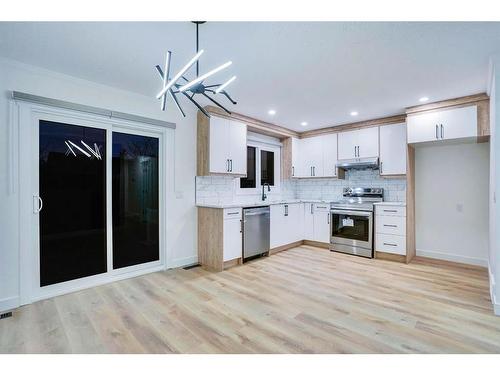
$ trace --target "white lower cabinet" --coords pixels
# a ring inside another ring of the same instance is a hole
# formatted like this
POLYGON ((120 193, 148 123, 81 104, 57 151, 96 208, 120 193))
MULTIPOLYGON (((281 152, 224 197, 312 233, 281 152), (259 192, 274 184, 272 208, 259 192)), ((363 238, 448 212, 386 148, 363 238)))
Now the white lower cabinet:
POLYGON ((380 252, 402 255, 406 255, 406 209, 404 206, 386 205, 376 205, 375 212, 375 251, 380 252))
POLYGON ((279 204, 270 206, 270 247, 271 249, 282 246, 302 240, 304 235, 303 224, 303 213, 304 209, 302 203, 293 203, 289 204, 279 204))
POLYGON ((314 204, 313 225, 313 241, 326 243, 330 243, 330 209, 329 205, 325 203, 326 204, 314 204))
POLYGON ((303 224, 304 232, 304 240, 314 241, 314 203, 304 203, 304 226, 303 224))
POLYGON ((242 257, 242 241, 241 222, 242 212, 241 208, 236 208, 232 209, 224 209, 223 230, 223 261, 227 261, 240 258, 242 257))

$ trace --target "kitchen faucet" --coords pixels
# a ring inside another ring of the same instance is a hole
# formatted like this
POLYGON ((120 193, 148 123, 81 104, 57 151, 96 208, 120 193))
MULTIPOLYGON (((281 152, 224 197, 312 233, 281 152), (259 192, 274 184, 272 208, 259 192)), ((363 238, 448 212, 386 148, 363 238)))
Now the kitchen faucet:
POLYGON ((269 193, 271 191, 270 186, 268 183, 264 183, 263 185, 262 183, 262 201, 265 201, 267 197, 267 195, 265 193, 265 187, 267 184, 268 190, 269 193))

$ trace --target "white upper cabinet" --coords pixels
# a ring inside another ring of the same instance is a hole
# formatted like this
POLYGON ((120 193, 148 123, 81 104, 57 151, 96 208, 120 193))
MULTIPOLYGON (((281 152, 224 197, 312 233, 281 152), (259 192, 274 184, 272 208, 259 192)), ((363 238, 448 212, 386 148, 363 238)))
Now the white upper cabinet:
POLYGON ((477 129, 477 106, 470 106, 441 112, 440 125, 440 135, 442 140, 476 137, 478 132, 477 129))
POLYGON ((302 159, 302 163, 301 174, 299 177, 323 177, 323 144, 322 137, 310 137, 308 138, 301 139, 301 151, 300 156, 302 159))
POLYGON ((243 123, 234 121, 230 121, 229 132, 229 140, 230 152, 229 156, 230 162, 230 172, 236 174, 243 175, 247 175, 247 126, 243 123))
POLYGON ((358 131, 345 131, 347 132, 342 132, 338 134, 338 159, 340 160, 349 159, 353 159, 357 157, 357 150, 358 136, 357 138, 358 131))
POLYGON ((364 158, 369 157, 375 157, 379 156, 379 134, 378 127, 371 127, 358 130, 358 157, 364 158))
POLYGON ((357 130, 342 132, 338 133, 338 159, 340 160, 371 157, 377 157, 379 153, 378 127, 371 127, 357 130))
POLYGON ((412 115, 407 116, 407 140, 409 144, 417 143, 477 137, 478 133, 477 126, 477 106, 473 106, 463 107, 412 115))
POLYGON ((292 155, 291 160, 292 158, 292 168, 291 175, 292 177, 296 177, 301 175, 301 171, 300 156, 299 158, 300 152, 300 141, 298 138, 292 137, 292 143, 291 141, 292 147, 291 145, 292 149, 291 151, 292 155))
POLYGON ((246 161, 247 139, 247 128, 245 124, 227 119, 212 116, 210 120, 209 133, 209 169, 210 173, 225 174, 246 175, 247 171, 246 161))
POLYGON ((401 175, 406 174, 406 155, 407 151, 406 134, 406 126, 405 122, 400 124, 384 125, 380 127, 380 175, 401 175))
POLYGON ((336 166, 337 162, 337 133, 332 133, 334 134, 329 134, 319 137, 322 138, 323 150, 323 177, 337 177, 337 170, 336 166))
POLYGON ((227 146, 229 141, 228 120, 212 116, 210 120, 210 134, 209 138, 210 142, 210 154, 209 159, 210 171, 212 173, 228 173, 229 167, 229 151, 227 146), (225 144, 225 147, 221 146, 225 144))
POLYGON ((293 177, 311 178, 312 177, 337 177, 336 165, 337 163, 337 133, 299 139, 292 138, 292 171, 293 177))

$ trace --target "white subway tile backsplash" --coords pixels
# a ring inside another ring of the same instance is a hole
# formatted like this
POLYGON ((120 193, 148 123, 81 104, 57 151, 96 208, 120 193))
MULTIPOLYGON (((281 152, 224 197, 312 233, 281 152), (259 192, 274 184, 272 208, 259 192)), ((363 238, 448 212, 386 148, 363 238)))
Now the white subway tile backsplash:
MULTIPOLYGON (((280 193, 274 193, 268 194, 270 199, 313 199, 336 200, 342 198, 342 188, 352 186, 384 188, 384 200, 406 202, 406 179, 402 178, 381 178, 378 171, 368 170, 353 170, 346 172, 346 180, 330 179, 308 179, 290 180, 282 181, 280 193)), ((260 200, 260 194, 248 195, 244 195, 236 194, 236 188, 235 179, 231 177, 221 176, 210 176, 208 177, 196 177, 196 201, 199 203, 214 204, 233 203, 237 202, 252 203, 260 200)))

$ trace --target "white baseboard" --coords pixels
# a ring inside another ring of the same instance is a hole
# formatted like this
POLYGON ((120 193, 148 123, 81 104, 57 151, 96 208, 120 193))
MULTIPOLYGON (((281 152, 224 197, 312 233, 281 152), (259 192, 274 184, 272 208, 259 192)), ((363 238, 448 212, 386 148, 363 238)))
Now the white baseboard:
POLYGON ((191 257, 187 257, 176 259, 175 259, 169 262, 168 268, 176 268, 183 267, 195 264, 199 261, 197 256, 189 256, 191 257))
POLYGON ((494 314, 498 316, 500 316, 500 303, 497 303, 495 296, 493 296, 493 302, 494 314))
POLYGON ((451 261, 461 263, 486 267, 489 265, 487 259, 451 254, 434 251, 423 250, 417 249, 416 251, 416 255, 419 256, 438 259, 451 261))
POLYGON ((20 306, 19 303, 19 298, 18 296, 15 296, 11 297, 0 299, 0 312, 3 312, 11 310, 20 306))

